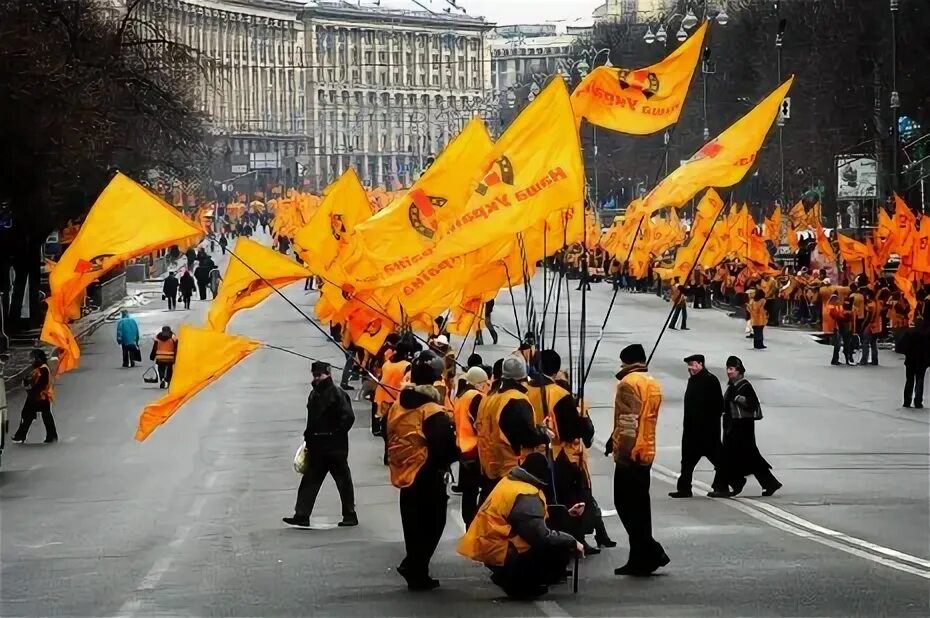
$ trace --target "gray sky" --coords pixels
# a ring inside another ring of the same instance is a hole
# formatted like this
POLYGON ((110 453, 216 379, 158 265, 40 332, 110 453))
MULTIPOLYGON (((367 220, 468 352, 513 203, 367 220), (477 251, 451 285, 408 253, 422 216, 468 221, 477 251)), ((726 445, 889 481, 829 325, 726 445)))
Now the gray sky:
MULTIPOLYGON (((458 5, 464 7, 470 15, 486 17, 490 21, 502 24, 533 24, 551 22, 567 23, 571 25, 574 20, 580 19, 588 24, 593 9, 602 4, 604 0, 456 0, 458 5)), ((419 0, 421 4, 437 13, 450 6, 445 0, 419 0)), ((405 8, 419 8, 410 0, 382 0, 382 6, 405 8)), ((369 4, 372 0, 363 0, 363 4, 369 4)))

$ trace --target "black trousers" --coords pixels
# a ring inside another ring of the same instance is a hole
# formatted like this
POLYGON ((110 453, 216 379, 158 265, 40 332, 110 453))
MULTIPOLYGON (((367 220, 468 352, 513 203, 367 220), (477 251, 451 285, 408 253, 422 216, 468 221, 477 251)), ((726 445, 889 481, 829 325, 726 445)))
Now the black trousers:
POLYGON ((923 405, 923 395, 925 378, 927 367, 915 367, 905 366, 906 378, 904 393, 904 402, 908 404, 912 404, 912 394, 913 396, 913 404, 917 406, 923 405))
POLYGON ((652 569, 664 553, 664 548, 652 537, 651 516, 651 508, 649 492, 651 477, 651 466, 646 466, 617 462, 615 468, 613 492, 615 505, 620 519, 629 537, 629 545, 630 549, 628 562, 629 566, 652 569))
POLYGON ((207 300, 207 294, 208 284, 205 280, 204 282, 198 281, 197 283, 199 292, 200 300, 207 300))
POLYGON ((573 556, 571 548, 555 548, 548 546, 543 546, 530 549, 522 554, 513 555, 507 559, 504 565, 500 567, 489 567, 494 574, 494 581, 509 595, 521 597, 540 592, 540 586, 548 586, 560 582, 565 576, 566 570, 573 556))
POLYGON ((679 316, 681 316, 681 328, 687 328, 687 308, 685 303, 680 305, 676 305, 673 311, 670 323, 669 324, 670 328, 675 329, 679 316))
POLYGON ((443 472, 423 467, 412 485, 400 490, 400 512, 406 550, 406 556, 400 565, 407 570, 407 581, 429 577, 429 564, 445 529, 448 498, 443 472))
POLYGON ((354 488, 350 471, 347 452, 338 452, 314 454, 308 449, 307 469, 300 481, 295 509, 295 515, 300 518, 309 517, 312 513, 316 499, 327 474, 331 475, 336 485, 341 501, 343 518, 355 514, 355 505, 354 488))
POLYGON ((191 301, 191 296, 182 296, 183 304, 184 304, 184 308, 188 310, 190 309, 191 301))
POLYGON ((46 432, 46 441, 57 440, 58 436, 56 426, 51 411, 50 402, 46 401, 38 402, 31 402, 27 400, 21 412, 21 421, 17 430, 14 435, 13 440, 25 440, 32 423, 37 417, 41 413, 46 432))
POLYGON ((170 383, 173 376, 173 363, 156 363, 159 378, 162 382, 166 382, 170 383))
POLYGON ((467 528, 473 520, 479 508, 479 502, 481 487, 480 465, 477 459, 461 459, 459 465, 459 470, 458 485, 461 491, 461 509, 463 520, 467 528))
POLYGON ((169 311, 175 310, 177 306, 177 298, 176 294, 174 295, 166 295, 167 302, 169 311))
POLYGON ((760 349, 764 348, 764 326, 752 326, 753 335, 754 349, 760 349))
POLYGON ((121 346, 122 352, 122 367, 132 367, 136 364, 132 359, 131 354, 132 346, 123 345, 121 346))
POLYGON ((712 439, 697 440, 691 439, 683 439, 682 448, 681 472, 677 482, 677 491, 689 494, 692 490, 693 471, 702 458, 707 458, 715 468, 715 474, 712 484, 713 490, 725 491, 729 489, 727 481, 728 477, 725 467, 725 458, 722 444, 718 438, 715 443, 712 439))

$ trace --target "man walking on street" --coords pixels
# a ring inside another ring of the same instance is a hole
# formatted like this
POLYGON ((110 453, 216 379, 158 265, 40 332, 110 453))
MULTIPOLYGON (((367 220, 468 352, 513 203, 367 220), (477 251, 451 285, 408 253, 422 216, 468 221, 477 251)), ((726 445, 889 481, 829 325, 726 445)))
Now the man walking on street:
POLYGON ((166 325, 162 329, 155 337, 153 347, 150 354, 150 359, 156 363, 161 390, 168 388, 173 376, 173 367, 176 360, 178 341, 177 337, 172 331, 170 327, 166 325))
POLYGON ((189 270, 184 272, 179 282, 179 287, 185 310, 190 310, 191 301, 195 288, 195 281, 189 270))
POLYGON ((54 399, 54 390, 51 380, 51 375, 46 355, 43 350, 38 349, 33 351, 33 362, 31 374, 23 380, 24 387, 28 388, 25 402, 21 414, 21 422, 12 439, 14 443, 23 444, 33 421, 41 414, 46 432, 44 443, 48 444, 58 442, 58 435, 51 409, 51 403, 54 399))
POLYGON ((618 382, 614 405, 614 428, 607 446, 607 455, 613 454, 615 462, 614 487, 614 500, 618 515, 629 537, 629 558, 627 564, 614 570, 616 575, 648 576, 671 561, 662 546, 653 538, 649 490, 652 464, 655 457, 655 434, 658 415, 662 402, 662 391, 659 382, 647 373, 646 355, 642 344, 632 344, 620 352, 621 370, 617 375, 618 382))
POLYGON ((116 334, 118 346, 120 344, 122 351, 122 368, 129 368, 135 367, 136 358, 141 362, 141 354, 139 350, 139 344, 140 336, 138 324, 129 314, 128 310, 123 309, 121 313, 121 317, 117 324, 116 334))
POLYGON ((684 286, 679 283, 679 279, 677 277, 671 289, 671 301, 674 307, 669 327, 672 330, 677 330, 677 322, 680 315, 681 317, 681 330, 690 330, 687 326, 687 299, 685 293, 684 286))
POLYGON ((692 477, 694 469, 702 458, 706 457, 715 468, 715 475, 709 497, 729 497, 730 491, 725 477, 723 452, 721 438, 721 419, 724 406, 722 389, 719 379, 705 368, 705 356, 696 354, 685 358, 690 376, 684 397, 684 411, 681 456, 681 472, 677 484, 677 490, 668 494, 673 498, 692 498, 692 477))
POLYGON ((348 461, 349 446, 348 434, 355 420, 350 397, 332 381, 330 364, 316 360, 311 366, 312 378, 312 389, 307 402, 308 419, 304 434, 307 466, 300 482, 294 516, 283 518, 284 523, 297 528, 308 528, 314 505, 322 484, 328 474, 332 475, 340 496, 343 520, 338 524, 341 528, 359 525, 355 508, 354 489, 348 461))
POLYGON ((179 285, 179 282, 174 273, 175 272, 169 272, 163 284, 163 299, 167 300, 168 310, 173 312, 176 308, 179 285))
POLYGON ((925 310, 923 318, 918 318, 918 325, 909 329, 903 334, 899 343, 899 348, 906 358, 904 362, 906 377, 904 393, 904 408, 910 408, 913 402, 913 408, 923 409, 923 397, 925 377, 930 361, 930 311, 925 310))
POLYGON ((865 288, 863 294, 865 301, 865 316, 861 330, 862 354, 859 365, 878 365, 878 340, 883 330, 883 317, 881 305, 876 299, 875 293, 870 288, 865 288))

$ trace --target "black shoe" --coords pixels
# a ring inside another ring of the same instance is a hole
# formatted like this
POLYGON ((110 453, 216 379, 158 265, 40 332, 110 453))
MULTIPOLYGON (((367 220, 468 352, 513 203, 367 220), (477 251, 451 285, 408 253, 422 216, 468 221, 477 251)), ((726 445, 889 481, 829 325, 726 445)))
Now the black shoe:
POLYGON ((430 591, 440 587, 440 581, 430 577, 425 578, 412 580, 408 580, 408 590, 412 592, 421 592, 430 591))
POLYGON ((715 489, 707 493, 707 496, 713 498, 728 498, 732 496, 730 491, 726 489, 722 490, 715 489))
POLYGON ((58 437, 53 437, 51 438, 47 438, 42 442, 45 444, 50 444, 58 442, 58 437))
POLYGON ((286 517, 281 520, 287 525, 296 528, 305 529, 309 529, 309 517, 302 517, 295 516, 291 517, 286 517))
POLYGON ((125 368, 129 368, 129 365, 125 364, 124 364, 120 367, 125 368))
POLYGON ((835 366, 839 366, 840 365, 839 361, 831 361, 831 365, 835 366))
POLYGON ((762 496, 769 497, 773 495, 783 486, 780 482, 776 482, 776 484, 768 488, 765 488, 762 493, 762 496))
POLYGON ((595 540, 598 547, 608 549, 615 548, 618 544, 609 537, 605 535, 600 537, 595 536, 595 540))
POLYGON ((585 557, 596 555, 599 555, 602 551, 598 548, 590 545, 586 542, 582 542, 584 554, 585 557))
POLYGON ((494 332, 491 336, 493 344, 493 345, 497 345, 498 343, 498 335, 495 333, 494 332))
POLYGON ((746 480, 744 478, 742 481, 736 484, 731 485, 732 489, 733 487, 730 497, 734 497, 740 494, 744 488, 746 484, 746 480))
POLYGON ((352 386, 348 384, 342 384, 341 383, 340 388, 345 391, 352 391, 356 389, 352 386))
POLYGON ((686 491, 677 490, 673 492, 669 492, 669 497, 674 498, 691 498, 693 495, 691 491, 686 491))
POLYGON ((643 576, 648 575, 647 571, 641 567, 632 565, 628 562, 625 566, 619 567, 614 570, 614 575, 633 576, 643 576))
POLYGON ((687 331, 685 330, 690 330, 690 328, 682 326, 680 330, 687 331))
POLYGON ((911 404, 907 402, 906 401, 903 405, 904 408, 911 408, 911 404))
POLYGON ((671 326, 669 326, 669 330, 678 330, 677 327, 671 326))
POLYGON ((915 403, 914 406, 915 409, 924 409, 924 407, 922 403, 915 403))
POLYGON ((338 527, 354 527, 359 525, 357 514, 353 514, 348 516, 344 516, 342 520, 338 523, 338 527))

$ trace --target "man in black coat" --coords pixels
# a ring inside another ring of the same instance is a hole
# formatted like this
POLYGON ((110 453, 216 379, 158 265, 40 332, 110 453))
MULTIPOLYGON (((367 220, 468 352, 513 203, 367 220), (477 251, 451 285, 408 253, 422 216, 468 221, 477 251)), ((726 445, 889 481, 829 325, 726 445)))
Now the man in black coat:
POLYGON ((684 409, 681 466, 681 472, 677 484, 677 490, 668 494, 674 498, 687 498, 692 496, 692 477, 695 467, 704 456, 715 466, 715 475, 712 485, 713 491, 708 493, 708 497, 728 497, 730 492, 724 468, 724 460, 721 439, 721 419, 724 408, 722 389, 719 379, 705 368, 705 356, 696 354, 683 359, 687 363, 690 376, 684 397, 684 409))
POLYGON ((930 310, 925 310, 923 316, 918 319, 918 325, 910 328, 903 334, 899 342, 899 350, 906 357, 904 362, 906 376, 903 407, 908 408, 913 407, 919 409, 923 408, 923 397, 925 377, 930 361, 930 310))
POLYGON ((307 528, 318 493, 327 474, 331 474, 340 496, 343 519, 338 525, 342 527, 356 526, 359 522, 355 511, 354 490, 348 460, 348 432, 356 421, 349 396, 332 381, 330 364, 316 360, 311 367, 313 378, 312 389, 307 402, 308 418, 304 436, 306 447, 306 468, 299 487, 294 517, 284 517, 283 522, 293 527, 307 528))

